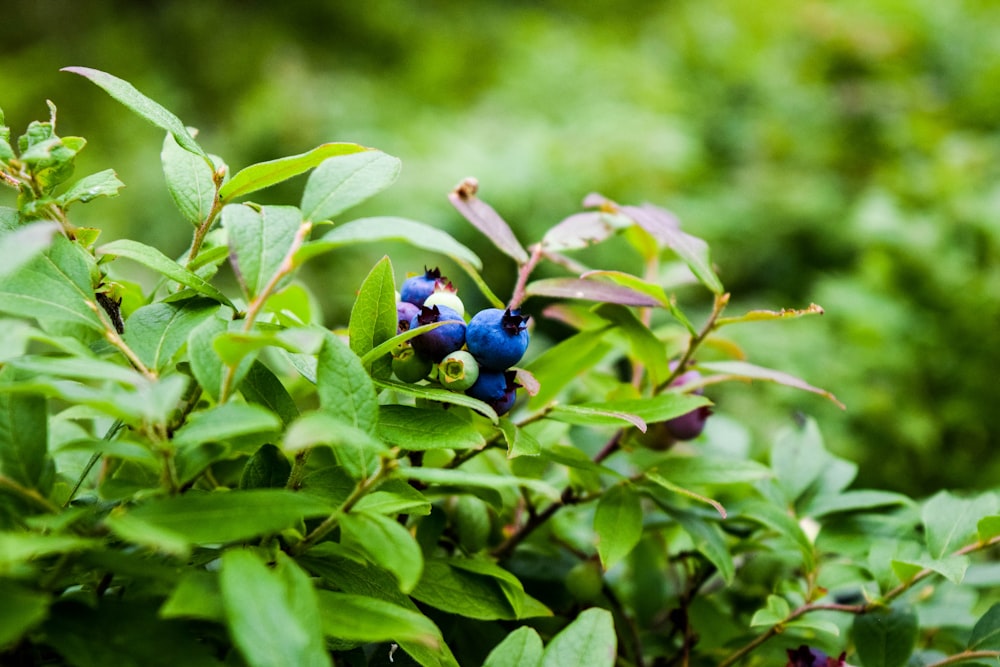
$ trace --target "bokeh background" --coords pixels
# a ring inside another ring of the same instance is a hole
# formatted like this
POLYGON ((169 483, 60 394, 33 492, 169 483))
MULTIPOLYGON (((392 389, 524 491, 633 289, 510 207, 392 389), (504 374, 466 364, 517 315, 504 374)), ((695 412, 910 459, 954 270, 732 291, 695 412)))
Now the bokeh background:
MULTIPOLYGON (((722 278, 734 297, 731 314, 749 308, 824 306, 826 316, 725 330, 758 363, 787 370, 836 393, 849 410, 783 387, 728 388, 717 393, 721 411, 751 425, 762 442, 797 411, 816 416, 832 450, 861 464, 860 483, 924 495, 940 488, 996 488, 1000 475, 996 436, 1000 431, 1000 303, 1000 4, 989 0, 771 0, 765 4, 733 0, 369 1, 249 0, 143 3, 120 0, 10 0, 0 17, 0 105, 15 133, 47 113, 46 98, 59 107, 59 134, 85 136, 90 142, 77 164, 81 174, 112 167, 128 186, 120 197, 79 207, 77 222, 103 228, 103 241, 129 235, 179 255, 190 241, 190 230, 172 208, 159 171, 160 134, 81 78, 57 71, 68 64, 100 68, 126 79, 200 130, 200 143, 238 169, 253 162, 298 153, 325 141, 352 141, 379 148, 404 160, 399 183, 351 215, 403 215, 445 228, 487 258, 486 278, 500 294, 509 293, 514 271, 447 205, 446 194, 463 176, 476 176, 484 197, 508 219, 527 244, 548 226, 578 210, 584 195, 594 190, 623 203, 651 202, 677 212, 686 230, 709 241, 722 278)), ((425 260, 394 248, 371 248, 371 253, 334 254, 315 272, 329 323, 344 322, 351 292, 380 254, 391 252, 399 273, 419 270, 425 260)), ((260 201, 297 202, 301 179, 261 194, 260 201)), ((695 313, 709 302, 703 290, 678 295, 695 313)))

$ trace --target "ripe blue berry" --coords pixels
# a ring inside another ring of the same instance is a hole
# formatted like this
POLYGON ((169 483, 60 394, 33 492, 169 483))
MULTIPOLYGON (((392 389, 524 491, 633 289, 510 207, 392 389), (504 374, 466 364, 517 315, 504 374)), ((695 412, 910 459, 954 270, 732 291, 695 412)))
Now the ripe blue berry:
POLYGON ((466 341, 468 349, 483 367, 493 370, 505 370, 516 364, 522 357, 528 346, 529 338, 526 326, 527 316, 520 315, 519 311, 502 310, 495 308, 488 308, 477 313, 469 322, 466 334, 466 341))
POLYGON ((466 325, 460 314, 452 309, 445 306, 434 306, 430 308, 422 307, 420 311, 410 322, 409 328, 413 329, 420 326, 446 320, 449 323, 412 338, 411 344, 418 354, 426 359, 436 363, 452 352, 461 349, 465 342, 466 325))
POLYGON ((846 653, 842 653, 836 658, 832 658, 820 650, 811 648, 804 644, 795 649, 785 649, 789 659, 785 667, 843 667, 845 664, 846 653))
POLYGON ((506 414, 515 403, 517 386, 514 382, 516 373, 512 371, 497 371, 485 369, 480 367, 479 376, 476 382, 464 393, 490 405, 498 415, 506 414))
POLYGON ((418 306, 422 306, 427 297, 434 292, 437 285, 443 285, 447 283, 447 279, 441 276, 440 270, 436 267, 428 270, 425 266, 425 271, 423 275, 413 276, 405 280, 400 290, 400 300, 411 303, 418 306))
POLYGON ((401 333, 409 329, 410 322, 420 312, 420 307, 411 303, 404 301, 400 301, 396 303, 397 315, 397 333, 401 333))

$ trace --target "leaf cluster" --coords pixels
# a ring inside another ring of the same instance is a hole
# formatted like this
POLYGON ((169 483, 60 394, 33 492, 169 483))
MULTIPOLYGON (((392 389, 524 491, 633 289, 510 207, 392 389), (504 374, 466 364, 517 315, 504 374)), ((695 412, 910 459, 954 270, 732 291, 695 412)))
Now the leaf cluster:
POLYGON ((431 225, 395 216, 341 221, 344 213, 392 184, 401 161, 358 144, 335 143, 231 172, 176 116, 117 77, 89 68, 70 67, 165 133, 160 162, 180 220, 191 227, 191 245, 178 259, 133 238, 97 244, 98 231, 75 228, 66 212, 71 204, 118 193, 114 174, 68 182, 81 140, 56 137, 54 120, 32 124, 14 149, 7 127, 0 129, 0 174, 18 193, 18 207, 0 210, 5 263, 0 275, 0 550, 0 658, 54 664, 309 664, 530 665, 775 664, 784 649, 804 643, 856 655, 865 667, 903 665, 915 654, 925 663, 996 657, 999 620, 989 589, 996 572, 974 556, 1000 541, 1000 501, 994 493, 965 499, 943 492, 920 503, 895 493, 850 488, 858 468, 826 451, 815 423, 805 418, 773 442, 767 462, 753 456, 742 427, 719 413, 696 442, 677 442, 668 421, 711 403, 700 391, 722 382, 770 382, 837 399, 798 377, 753 364, 720 330, 727 326, 822 313, 821 307, 725 315, 730 300, 704 243, 660 207, 622 205, 595 194, 526 248, 468 178, 448 196, 453 206, 510 260, 517 279, 509 301, 492 293, 476 253, 431 225), (406 383, 391 375, 391 351, 421 330, 397 332, 395 268, 386 256, 365 275, 332 287, 356 294, 348 323, 330 330, 315 314, 313 290, 299 278, 302 265, 346 248, 397 239, 454 262, 488 301, 562 321, 574 332, 559 342, 540 342, 516 374, 528 397, 501 418, 487 404, 428 382, 406 383), (585 267, 573 251, 621 238, 643 259, 639 272, 585 267), (246 197, 306 172, 305 190, 296 205, 259 205, 246 197), (682 284, 700 285, 711 304, 702 322, 680 309, 673 293, 682 284), (159 277, 151 290, 128 279, 133 262, 159 277), (228 261, 239 291, 227 295, 216 276, 228 261), (563 276, 532 279, 543 262, 563 276), (674 381, 692 368, 701 379, 678 387, 674 381))

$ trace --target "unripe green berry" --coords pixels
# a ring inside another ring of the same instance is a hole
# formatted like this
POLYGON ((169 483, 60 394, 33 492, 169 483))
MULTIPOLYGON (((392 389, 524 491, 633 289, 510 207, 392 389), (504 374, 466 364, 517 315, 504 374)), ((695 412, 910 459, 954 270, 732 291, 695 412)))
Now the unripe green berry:
POLYGON ((439 290, 434 292, 426 298, 423 305, 429 308, 435 305, 449 307, 464 317, 465 312, 464 305, 462 301, 455 292, 446 290, 439 290))
POLYGON ((415 383, 426 378, 433 367, 433 363, 419 356, 408 344, 396 350, 393 354, 392 369, 399 380, 408 383, 415 383))
POLYGON ((447 355, 437 366, 437 379, 443 387, 456 391, 464 391, 473 385, 479 377, 479 364, 468 351, 460 350, 447 355))

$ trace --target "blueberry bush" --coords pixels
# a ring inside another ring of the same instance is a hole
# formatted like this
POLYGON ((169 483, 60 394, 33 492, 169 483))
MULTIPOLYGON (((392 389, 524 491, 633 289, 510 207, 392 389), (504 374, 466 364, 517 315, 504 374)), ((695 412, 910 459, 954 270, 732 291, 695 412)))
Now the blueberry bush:
POLYGON ((163 132, 162 171, 178 214, 161 224, 189 226, 191 246, 177 259, 137 239, 100 239, 100 230, 74 225, 70 208, 119 193, 123 185, 111 169, 74 179, 74 161, 86 140, 57 135, 56 108, 15 139, 0 115, 0 180, 16 194, 16 205, 0 209, 0 637, 0 663, 15 665, 459 665, 573 667, 681 665, 903 665, 995 664, 1000 654, 1000 498, 993 492, 920 497, 851 486, 859 468, 826 450, 817 422, 802 414, 762 445, 710 398, 719 383, 772 383, 837 400, 832 394, 790 374, 760 365, 726 333, 730 328, 820 315, 820 306, 728 313, 730 298, 703 242, 658 205, 623 205, 596 194, 526 247, 468 178, 447 195, 451 205, 508 259, 514 287, 509 299, 493 293, 477 254, 434 226, 396 215, 344 220, 344 213, 393 184, 401 161, 356 143, 326 143, 304 153, 230 170, 178 117, 121 79, 95 69, 71 67, 163 132), (308 262, 332 262, 356 246, 403 242, 426 253, 425 267, 395 267, 386 255, 364 275, 339 275, 336 284, 308 285, 301 268, 308 262), (320 290, 352 294, 348 322, 321 322, 313 305, 320 290), (297 205, 254 204, 253 194, 308 173, 297 205), (592 269, 582 250, 603 243, 620 243, 619 264, 592 269), (530 335, 538 319, 560 323, 562 339, 530 335), (490 305, 465 313, 464 294, 490 305), (442 277, 443 259, 461 273, 442 277))

